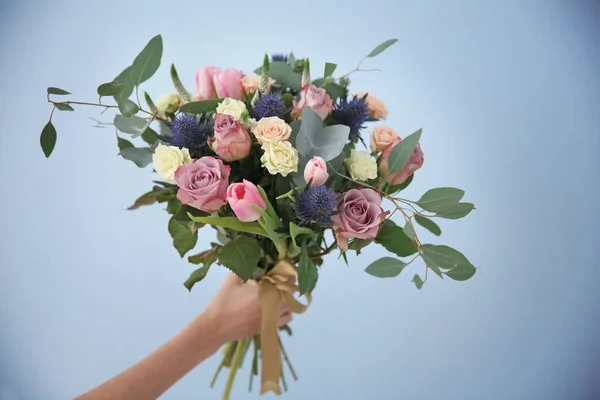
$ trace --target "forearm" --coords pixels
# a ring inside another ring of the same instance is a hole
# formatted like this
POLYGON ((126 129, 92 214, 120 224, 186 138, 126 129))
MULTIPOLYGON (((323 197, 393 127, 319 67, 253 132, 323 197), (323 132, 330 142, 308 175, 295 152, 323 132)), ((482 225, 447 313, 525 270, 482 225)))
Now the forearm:
POLYGON ((151 354, 138 363, 105 383, 78 397, 74 400, 94 400, 98 399, 125 400, 152 400, 157 398, 198 364, 215 353, 221 345, 220 336, 210 316, 203 314, 195 319, 179 333, 151 354))

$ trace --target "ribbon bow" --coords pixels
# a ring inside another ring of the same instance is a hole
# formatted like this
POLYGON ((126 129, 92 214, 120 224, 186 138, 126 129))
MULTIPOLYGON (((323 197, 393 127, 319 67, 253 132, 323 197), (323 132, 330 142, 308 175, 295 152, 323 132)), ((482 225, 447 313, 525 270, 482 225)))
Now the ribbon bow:
POLYGON ((279 348, 278 323, 279 311, 279 300, 283 300, 286 306, 291 312, 299 314, 306 312, 312 298, 307 293, 307 305, 298 302, 292 295, 299 290, 298 286, 290 281, 297 276, 296 268, 287 260, 281 260, 259 281, 259 292, 262 313, 261 340, 262 369, 261 374, 261 394, 271 391, 279 395, 281 392, 279 384, 281 363, 279 348))

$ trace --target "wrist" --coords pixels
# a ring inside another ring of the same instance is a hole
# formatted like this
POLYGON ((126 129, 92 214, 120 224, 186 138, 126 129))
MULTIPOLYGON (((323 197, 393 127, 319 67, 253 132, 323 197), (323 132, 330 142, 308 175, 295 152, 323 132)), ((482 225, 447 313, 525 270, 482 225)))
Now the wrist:
POLYGON ((194 332, 194 336, 197 344, 207 349, 207 350, 211 355, 217 352, 219 348, 225 344, 223 338, 222 329, 219 325, 219 320, 216 315, 208 311, 205 311, 196 317, 189 326, 194 332))

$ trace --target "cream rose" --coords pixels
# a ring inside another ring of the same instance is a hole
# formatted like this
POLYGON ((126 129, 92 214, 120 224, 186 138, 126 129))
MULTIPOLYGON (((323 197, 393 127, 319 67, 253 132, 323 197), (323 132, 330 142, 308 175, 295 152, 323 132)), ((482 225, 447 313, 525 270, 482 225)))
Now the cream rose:
POLYGON ((231 98, 226 98, 216 107, 216 114, 223 114, 230 115, 236 120, 240 121, 246 118, 248 113, 246 106, 242 101, 231 98))
POLYGON ((155 104, 159 113, 164 114, 172 114, 178 110, 182 103, 182 99, 178 93, 167 93, 169 94, 164 94, 159 97, 155 104))
POLYGON ((385 126, 379 126, 374 128, 371 134, 370 139, 370 148, 372 152, 380 152, 385 150, 389 146, 395 142, 399 137, 398 133, 393 129, 389 127, 385 126))
POLYGON ((352 178, 356 180, 365 181, 377 178, 377 163, 367 151, 361 151, 351 150, 351 154, 349 158, 345 160, 345 164, 352 178))
POLYGON ((271 175, 280 174, 284 177, 293 172, 297 172, 298 162, 298 151, 293 147, 289 141, 276 142, 268 141, 261 146, 264 152, 261 158, 261 162, 271 175))
POLYGON ((181 166, 192 162, 189 150, 185 148, 181 149, 175 146, 167 146, 160 143, 152 156, 153 160, 153 165, 155 170, 161 178, 173 183, 176 170, 181 166))
POLYGON ((292 129, 286 122, 278 117, 266 117, 259 120, 252 131, 260 144, 263 144, 268 141, 279 142, 285 141, 290 137, 292 129))

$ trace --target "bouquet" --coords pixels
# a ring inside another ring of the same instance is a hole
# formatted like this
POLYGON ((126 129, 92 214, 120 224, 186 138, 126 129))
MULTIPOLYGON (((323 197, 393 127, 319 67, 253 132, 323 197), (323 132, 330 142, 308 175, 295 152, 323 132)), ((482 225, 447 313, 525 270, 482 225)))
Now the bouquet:
POLYGON ((303 313, 309 305, 325 255, 335 251, 347 262, 347 252, 359 252, 373 243, 383 246, 390 254, 371 263, 364 271, 378 278, 392 278, 420 258, 424 264, 424 275, 415 274, 411 281, 420 290, 430 273, 458 281, 468 280, 477 270, 462 253, 446 245, 421 243, 417 225, 438 236, 442 233, 434 218, 458 219, 470 214, 475 205, 462 201, 464 190, 443 186, 426 191, 417 201, 399 196, 425 162, 420 142, 421 129, 402 138, 393 128, 380 123, 389 115, 384 103, 369 92, 350 92, 350 75, 360 70, 363 62, 380 54, 398 40, 386 40, 366 55, 354 70, 335 78, 336 64, 326 62, 322 76, 313 80, 309 58, 296 58, 294 54, 265 56, 261 66, 249 75, 232 68, 203 67, 198 70, 193 93, 181 82, 174 64, 169 68, 174 91, 155 100, 145 91, 140 102, 139 87, 160 69, 163 47, 161 35, 152 38, 132 63, 113 79, 97 87, 98 103, 60 100, 70 92, 49 86, 46 96, 53 107, 49 123, 43 128, 39 142, 47 158, 52 152, 58 137, 52 121, 55 110, 74 111, 73 106, 93 105, 117 112, 112 123, 97 122, 97 127, 114 126, 120 156, 142 168, 151 164, 158 177, 153 188, 139 197, 128 209, 162 203, 170 215, 168 229, 178 254, 183 257, 195 247, 200 230, 208 225, 216 231, 216 239, 207 250, 188 256, 189 262, 199 266, 183 284, 189 291, 217 265, 230 269, 248 284, 258 285, 262 307, 261 335, 226 345, 215 379, 223 367, 230 370, 223 396, 227 400, 237 371, 250 351, 250 390, 254 376, 261 376, 261 393, 287 390, 284 360, 295 380, 296 376, 280 339, 280 332, 292 333, 289 326, 278 327, 278 303, 282 300, 293 313, 303 313), (367 145, 365 130, 373 123, 367 145), (128 139, 136 139, 145 145, 137 146, 128 139))

